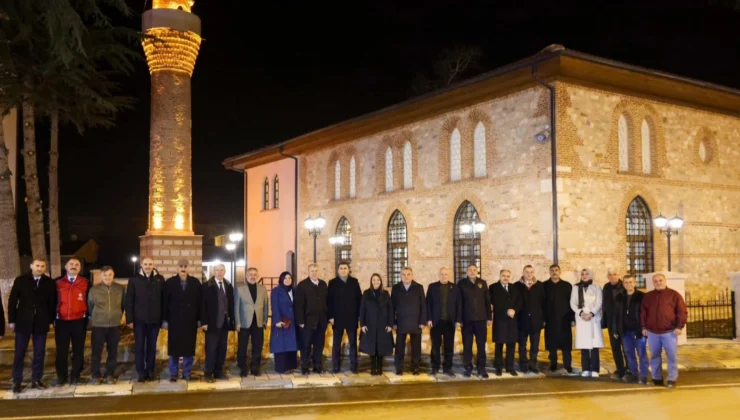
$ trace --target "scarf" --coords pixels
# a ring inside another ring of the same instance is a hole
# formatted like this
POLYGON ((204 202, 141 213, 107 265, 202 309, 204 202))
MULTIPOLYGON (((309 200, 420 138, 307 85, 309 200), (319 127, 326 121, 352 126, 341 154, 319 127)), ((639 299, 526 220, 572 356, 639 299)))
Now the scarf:
POLYGON ((578 308, 581 309, 585 306, 584 299, 584 294, 586 289, 592 284, 592 280, 587 280, 589 281, 581 281, 578 285, 578 294, 579 292, 578 301, 578 308))

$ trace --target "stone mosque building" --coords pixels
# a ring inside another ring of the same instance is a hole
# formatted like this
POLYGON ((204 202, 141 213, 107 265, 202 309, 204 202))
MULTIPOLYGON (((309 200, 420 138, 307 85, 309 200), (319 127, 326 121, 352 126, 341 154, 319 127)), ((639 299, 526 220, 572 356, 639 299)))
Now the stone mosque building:
POLYGON ((303 221, 321 215, 326 223, 316 243, 317 260, 325 280, 331 278, 339 260, 350 260, 352 272, 367 288, 371 274, 378 271, 388 285, 399 281, 402 266, 413 266, 416 280, 425 285, 436 281, 438 268, 448 265, 459 279, 470 262, 479 265, 484 279, 495 281, 501 268, 511 269, 516 279, 526 263, 535 266, 537 279, 548 279, 548 266, 557 261, 570 281, 582 267, 594 268, 599 283, 605 282, 608 267, 636 275, 667 269, 667 239, 652 222, 659 215, 683 218, 684 226, 672 240, 672 271, 687 274, 686 287, 695 297, 709 297, 729 286, 728 272, 740 271, 740 110, 740 91, 550 46, 536 55, 442 90, 224 161, 225 168, 244 173, 246 265, 258 267, 262 276, 278 276, 283 270, 294 270, 303 279, 313 258, 314 243, 303 221), (344 236, 344 244, 329 244, 331 236, 344 236))

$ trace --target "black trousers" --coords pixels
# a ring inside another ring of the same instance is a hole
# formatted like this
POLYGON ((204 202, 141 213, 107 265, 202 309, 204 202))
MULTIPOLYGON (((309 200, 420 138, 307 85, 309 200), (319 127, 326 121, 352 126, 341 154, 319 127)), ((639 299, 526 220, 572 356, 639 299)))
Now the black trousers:
POLYGON ((440 320, 437 324, 433 325, 430 332, 432 345, 431 352, 431 363, 432 369, 439 369, 440 365, 440 347, 443 346, 444 356, 443 369, 447 370, 452 368, 452 362, 454 347, 455 326, 453 322, 448 320, 440 320))
POLYGON ((261 356, 264 343, 264 328, 257 327, 257 323, 253 320, 252 325, 248 328, 242 327, 238 334, 237 363, 242 374, 247 373, 247 351, 250 338, 252 343, 250 371, 254 374, 258 373, 261 365, 261 356))
POLYGON ((463 323, 462 329, 463 345, 463 364, 465 369, 469 371, 473 370, 472 357, 473 336, 475 336, 475 341, 477 345, 477 368, 479 372, 485 369, 486 359, 485 345, 487 340, 487 333, 488 329, 486 321, 472 321, 463 323))
POLYGON ((91 355, 91 373, 94 378, 101 378, 101 373, 100 369, 103 347, 105 346, 107 350, 106 369, 106 376, 113 376, 116 367, 118 346, 120 339, 120 327, 93 327, 91 337, 92 354, 91 355))
POLYGON ((515 342, 509 343, 495 343, 494 366, 497 370, 501 370, 505 368, 508 371, 514 371, 515 342), (506 344, 506 357, 504 362, 503 355, 503 348, 506 344))
POLYGON ((327 326, 326 321, 321 321, 313 328, 307 325, 300 331, 301 345, 301 370, 308 370, 312 360, 314 370, 322 370, 322 363, 323 349, 325 345, 325 335, 327 326))
POLYGON ((625 375, 626 364, 625 355, 623 351, 622 345, 622 341, 621 337, 617 338, 614 338, 613 332, 609 331, 610 347, 611 345, 614 360, 616 368, 616 372, 620 377, 625 375))
POLYGON ((204 372, 207 377, 213 375, 219 377, 223 376, 223 367, 225 362, 227 346, 228 332, 228 328, 210 328, 210 325, 205 335, 205 348, 206 352, 204 372))
POLYGON ((412 356, 411 365, 412 371, 419 369, 421 354, 421 333, 417 334, 406 334, 398 333, 395 348, 395 370, 403 372, 404 359, 406 347, 406 340, 407 336, 410 337, 412 356))
POLYGON ((135 365, 138 376, 141 377, 148 375, 154 377, 154 370, 156 354, 156 348, 158 336, 160 328, 160 324, 149 324, 141 322, 134 322, 135 358, 135 365))
POLYGON ((83 318, 69 321, 65 320, 57 319, 55 323, 56 328, 55 333, 55 340, 57 348, 56 363, 56 369, 57 377, 61 380, 67 380, 68 376, 68 364, 70 341, 72 346, 72 367, 70 375, 72 379, 79 380, 83 365, 87 320, 83 318))
POLYGON ((334 370, 339 370, 341 366, 341 342, 344 334, 346 331, 350 352, 350 369, 354 371, 357 369, 357 327, 356 324, 354 328, 338 327, 333 327, 332 360, 334 370))
POLYGON ((549 355, 550 366, 557 368, 557 351, 561 350, 562 354, 564 369, 571 369, 572 365, 572 356, 571 352, 572 350, 570 347, 566 348, 564 347, 559 349, 556 347, 552 347, 548 349, 549 355))
POLYGON ((590 350, 584 349, 581 350, 582 366, 583 371, 600 372, 600 357, 598 347, 590 350))
POLYGON ((28 346, 30 339, 33 343, 32 376, 32 381, 41 381, 43 374, 47 333, 39 334, 33 334, 16 332, 15 337, 15 345, 14 360, 12 372, 12 378, 14 383, 21 383, 23 380, 23 367, 28 346))
POLYGON ((539 349, 539 345, 541 332, 541 329, 527 329, 523 331, 521 329, 518 334, 519 356, 519 365, 521 370, 525 372, 530 368, 536 368, 539 349), (529 355, 529 360, 527 357, 527 341, 529 341, 530 346, 529 355))

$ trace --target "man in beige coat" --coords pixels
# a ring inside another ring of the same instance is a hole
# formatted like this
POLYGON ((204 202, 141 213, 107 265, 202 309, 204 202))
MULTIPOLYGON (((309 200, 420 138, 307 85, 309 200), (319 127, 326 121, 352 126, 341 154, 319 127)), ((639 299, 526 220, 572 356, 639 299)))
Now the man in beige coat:
POLYGON ((246 281, 235 288, 235 313, 236 329, 238 336, 237 363, 241 372, 241 377, 247 377, 247 349, 251 337, 252 343, 252 352, 250 369, 253 376, 260 376, 261 353, 264 341, 264 328, 267 321, 269 307, 267 291, 263 285, 257 283, 259 277, 257 268, 249 268, 247 272, 246 281))

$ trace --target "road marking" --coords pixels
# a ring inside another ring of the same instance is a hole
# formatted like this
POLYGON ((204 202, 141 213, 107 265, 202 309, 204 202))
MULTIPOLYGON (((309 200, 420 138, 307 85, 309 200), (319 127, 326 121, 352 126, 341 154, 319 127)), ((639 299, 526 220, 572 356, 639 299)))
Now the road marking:
MULTIPOLYGON (((536 397, 603 394, 617 392, 641 390, 637 387, 622 387, 609 389, 591 390, 533 392, 462 396, 447 396, 416 398, 372 400, 337 402, 265 405, 253 406, 240 406, 186 409, 133 411, 51 415, 6 417, 0 417, 0 419, 9 420, 63 419, 72 418, 107 417, 144 415, 180 414, 237 411, 253 411, 271 409, 327 407, 336 406, 354 406, 385 403, 415 403, 454 400, 497 399, 516 397, 536 397)), ((674 391, 680 391, 686 389, 719 388, 740 387, 740 383, 733 383, 684 385, 674 391)), ((640 391, 673 391, 662 387, 647 387, 640 391)))

